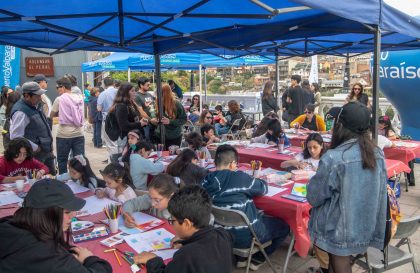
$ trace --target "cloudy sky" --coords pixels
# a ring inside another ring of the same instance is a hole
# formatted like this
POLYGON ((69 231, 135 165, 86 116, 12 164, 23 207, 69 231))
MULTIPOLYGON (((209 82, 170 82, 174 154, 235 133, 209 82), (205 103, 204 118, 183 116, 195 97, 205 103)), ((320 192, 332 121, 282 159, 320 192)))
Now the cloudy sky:
POLYGON ((420 0, 385 0, 386 3, 412 16, 420 16, 420 0))

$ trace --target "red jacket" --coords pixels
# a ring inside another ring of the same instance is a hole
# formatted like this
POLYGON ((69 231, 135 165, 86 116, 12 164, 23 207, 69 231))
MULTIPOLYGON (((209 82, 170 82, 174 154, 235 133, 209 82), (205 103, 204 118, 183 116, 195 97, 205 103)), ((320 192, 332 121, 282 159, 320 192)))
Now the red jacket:
POLYGON ((0 157, 0 180, 2 183, 5 177, 10 177, 22 175, 24 176, 28 174, 27 173, 29 170, 31 172, 35 170, 35 171, 44 170, 46 175, 50 172, 49 171, 48 167, 39 161, 35 159, 28 160, 28 159, 24 161, 20 164, 16 163, 14 160, 8 161, 3 157, 0 157))

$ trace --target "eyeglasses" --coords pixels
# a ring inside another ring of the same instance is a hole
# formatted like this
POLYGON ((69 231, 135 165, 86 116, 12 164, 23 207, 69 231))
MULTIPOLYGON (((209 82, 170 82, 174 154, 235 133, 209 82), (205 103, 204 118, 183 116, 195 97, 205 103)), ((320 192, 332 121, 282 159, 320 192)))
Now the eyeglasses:
POLYGON ((56 89, 62 88, 64 86, 60 85, 58 85, 57 84, 56 89))
POLYGON ((183 222, 183 219, 180 223, 179 220, 171 218, 173 217, 171 215, 167 220, 169 224, 173 226, 176 221, 180 224, 184 223, 183 222))
POLYGON ((306 111, 303 113, 308 114, 312 114, 314 112, 310 111, 306 111))

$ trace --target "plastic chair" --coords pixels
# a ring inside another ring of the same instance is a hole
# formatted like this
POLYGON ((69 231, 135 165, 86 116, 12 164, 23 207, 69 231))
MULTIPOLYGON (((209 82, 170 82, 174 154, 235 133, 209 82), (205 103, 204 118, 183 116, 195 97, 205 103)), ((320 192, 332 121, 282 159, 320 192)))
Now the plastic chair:
POLYGON ((277 273, 274 267, 264 249, 270 245, 271 245, 271 241, 263 243, 260 242, 252 226, 249 221, 248 217, 242 211, 222 208, 213 205, 212 209, 212 213, 214 216, 214 222, 219 225, 226 226, 234 227, 243 226, 247 226, 252 234, 252 240, 250 248, 241 249, 237 248, 233 248, 233 254, 242 257, 247 258, 247 262, 246 273, 248 273, 251 262, 252 255, 260 251, 264 256, 269 265, 274 273, 277 273))
POLYGON ((398 267, 407 263, 412 263, 413 268, 415 273, 419 273, 415 262, 413 250, 411 245, 411 241, 409 237, 415 233, 420 225, 420 215, 403 220, 399 223, 398 227, 393 239, 401 239, 395 246, 388 245, 388 254, 384 265, 384 257, 383 252, 377 249, 373 248, 368 248, 367 255, 365 253, 365 258, 366 262, 358 259, 357 263, 363 267, 368 269, 368 272, 372 272, 377 273, 382 272, 398 267), (400 246, 404 245, 407 244, 408 248, 408 252, 400 249, 400 246))

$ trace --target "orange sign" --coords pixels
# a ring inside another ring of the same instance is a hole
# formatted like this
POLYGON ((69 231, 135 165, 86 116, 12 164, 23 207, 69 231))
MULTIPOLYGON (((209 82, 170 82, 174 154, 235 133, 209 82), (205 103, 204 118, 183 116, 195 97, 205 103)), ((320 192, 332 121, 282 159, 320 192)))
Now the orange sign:
POLYGON ((25 58, 26 68, 26 74, 28 77, 32 77, 36 75, 37 74, 43 74, 47 77, 53 77, 54 75, 54 66, 53 57, 27 57, 25 58))

